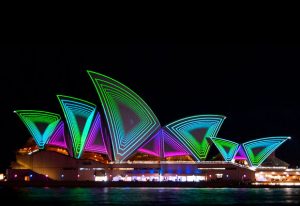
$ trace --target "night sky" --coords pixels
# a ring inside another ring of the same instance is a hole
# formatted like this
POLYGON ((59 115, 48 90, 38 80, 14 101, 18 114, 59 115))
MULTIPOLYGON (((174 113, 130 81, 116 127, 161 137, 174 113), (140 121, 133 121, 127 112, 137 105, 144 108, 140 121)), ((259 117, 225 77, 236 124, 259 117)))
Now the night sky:
POLYGON ((45 110, 63 115, 56 94, 62 94, 77 97, 96 103, 100 108, 100 103, 95 89, 86 71, 91 70, 107 75, 125 84, 143 98, 156 114, 162 125, 190 115, 205 114, 221 114, 227 117, 217 136, 242 143, 251 139, 273 136, 291 136, 292 140, 285 142, 276 152, 277 157, 289 163, 293 166, 300 165, 300 107, 299 78, 298 71, 300 67, 300 45, 264 43, 238 44, 239 43, 200 44, 158 43, 145 41, 125 44, 70 45, 0 45, 1 83, 1 136, 0 167, 1 171, 8 166, 10 161, 14 160, 14 152, 26 142, 30 135, 25 126, 13 111, 20 109, 30 109, 45 110))

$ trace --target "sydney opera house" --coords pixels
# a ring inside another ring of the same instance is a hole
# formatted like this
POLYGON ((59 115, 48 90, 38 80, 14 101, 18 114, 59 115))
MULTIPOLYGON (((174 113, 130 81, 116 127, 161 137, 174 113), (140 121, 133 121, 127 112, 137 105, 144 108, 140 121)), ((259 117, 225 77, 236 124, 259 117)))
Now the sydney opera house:
POLYGON ((274 151, 290 137, 284 136, 266 137, 238 143, 230 140, 218 137, 218 133, 226 116, 209 114, 191 116, 176 120, 166 125, 161 125, 157 117, 143 99, 125 85, 107 76, 91 71, 87 72, 98 94, 100 101, 94 103, 74 97, 63 95, 57 95, 58 102, 61 106, 61 110, 56 112, 35 110, 15 110, 16 114, 27 128, 31 136, 26 145, 17 151, 16 160, 7 171, 7 180, 23 180, 30 181, 48 179, 62 181, 171 181, 193 182, 215 180, 234 181, 255 181, 258 177, 256 173, 270 167, 287 168, 288 164, 274 157, 274 151), (212 147, 219 153, 212 157, 208 158, 212 147))

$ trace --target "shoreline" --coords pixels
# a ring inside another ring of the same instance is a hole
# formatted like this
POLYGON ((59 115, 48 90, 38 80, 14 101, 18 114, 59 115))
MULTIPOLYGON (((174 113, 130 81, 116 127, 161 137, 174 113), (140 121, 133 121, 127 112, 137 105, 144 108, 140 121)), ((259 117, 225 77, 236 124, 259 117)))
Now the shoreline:
POLYGON ((75 181, 64 181, 34 182, 17 182, 7 181, 5 182, 0 182, 0 186, 7 187, 72 187, 97 187, 101 188, 108 187, 122 187, 126 188, 130 187, 135 188, 142 187, 157 188, 161 187, 178 188, 300 188, 300 185, 256 185, 241 183, 237 183, 215 182, 102 182, 80 181, 81 182, 75 181))

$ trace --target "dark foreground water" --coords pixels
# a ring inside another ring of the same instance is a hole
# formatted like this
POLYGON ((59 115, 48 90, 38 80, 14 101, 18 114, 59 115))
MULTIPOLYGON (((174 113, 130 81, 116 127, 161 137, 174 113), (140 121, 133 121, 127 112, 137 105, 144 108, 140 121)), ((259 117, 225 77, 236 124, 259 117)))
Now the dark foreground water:
POLYGON ((153 206, 158 205, 245 205, 293 205, 300 204, 300 188, 221 188, 223 189, 217 188, 62 188, 35 188, 31 187, 17 188, 8 188, 0 187, 0 197, 1 205, 12 205, 17 202, 23 205, 40 205, 38 206, 52 205, 56 206, 61 205, 116 205, 149 205, 153 206))

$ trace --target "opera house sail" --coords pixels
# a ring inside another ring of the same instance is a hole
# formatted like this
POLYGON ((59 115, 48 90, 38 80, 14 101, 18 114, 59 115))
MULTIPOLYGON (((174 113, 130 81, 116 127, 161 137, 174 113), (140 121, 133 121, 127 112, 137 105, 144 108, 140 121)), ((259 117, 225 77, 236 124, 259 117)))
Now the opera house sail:
POLYGON ((197 114, 176 120, 166 125, 161 125, 157 117, 144 100, 135 92, 120 82, 110 77, 91 71, 87 71, 100 101, 95 102, 65 95, 56 95, 62 110, 53 112, 36 110, 16 110, 15 112, 27 128, 32 138, 25 146, 18 151, 16 158, 8 175, 10 179, 25 178, 30 172, 30 180, 39 179, 46 177, 54 180, 127 181, 205 181, 217 179, 237 181, 242 179, 251 181, 255 180, 255 171, 260 168, 281 144, 285 142, 290 137, 284 136, 261 138, 245 142, 237 142, 219 137, 218 133, 226 117, 222 115, 208 114, 197 114), (219 153, 213 155, 211 150, 213 146, 219 153))

